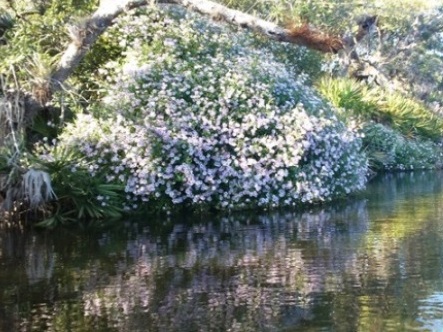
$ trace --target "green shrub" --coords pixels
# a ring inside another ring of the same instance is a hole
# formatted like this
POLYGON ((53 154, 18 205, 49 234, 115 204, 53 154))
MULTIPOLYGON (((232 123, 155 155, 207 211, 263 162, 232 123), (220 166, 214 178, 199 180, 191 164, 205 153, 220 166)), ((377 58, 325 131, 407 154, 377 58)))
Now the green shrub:
POLYGON ((104 170, 94 169, 95 165, 88 163, 84 157, 74 150, 44 143, 36 146, 34 153, 29 159, 30 167, 51 175, 51 186, 57 198, 43 203, 40 207, 47 217, 37 224, 39 226, 52 227, 62 224, 77 222, 84 220, 92 220, 103 219, 108 221, 121 217, 123 212, 124 186, 120 184, 112 184, 106 183, 104 170), (95 176, 91 176, 91 169, 95 170, 95 176))
POLYGON ((353 115, 365 121, 371 120, 391 126, 405 136, 436 140, 442 136, 443 132, 443 119, 426 108, 423 104, 397 92, 388 91, 378 87, 370 87, 364 84, 351 79, 339 78, 341 79, 325 78, 318 82, 319 91, 336 107, 344 109, 345 116, 353 115))
POLYGON ((437 144, 430 141, 425 141, 414 139, 408 139, 389 127, 377 123, 369 122, 364 125, 362 130, 364 134, 363 142, 363 146, 368 156, 370 168, 377 171, 382 170, 404 170, 441 168, 443 161, 442 147, 437 144))

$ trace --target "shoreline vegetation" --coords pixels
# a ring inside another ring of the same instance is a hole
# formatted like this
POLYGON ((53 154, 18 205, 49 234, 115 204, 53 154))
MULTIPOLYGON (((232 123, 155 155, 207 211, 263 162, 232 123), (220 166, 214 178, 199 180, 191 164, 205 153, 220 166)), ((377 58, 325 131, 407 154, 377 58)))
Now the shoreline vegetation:
MULTIPOLYGON (((31 224, 47 227, 76 223, 85 220, 116 220, 125 215, 145 211, 169 214, 182 209, 229 212, 245 209, 271 209, 321 203, 348 196, 364 189, 368 179, 378 172, 442 168, 443 104, 441 67, 443 7, 429 7, 417 1, 402 17, 383 16, 396 7, 388 1, 384 8, 349 8, 348 26, 337 26, 352 39, 353 27, 358 29, 351 49, 321 53, 319 44, 338 32, 330 30, 328 35, 320 36, 307 20, 321 29, 333 25, 341 8, 336 3, 329 11, 309 1, 298 7, 298 17, 304 17, 297 30, 300 45, 272 40, 176 5, 153 5, 127 10, 123 7, 102 32, 69 78, 54 81, 54 73, 61 73, 60 61, 66 61, 63 44, 74 49, 86 45, 82 35, 89 27, 90 20, 72 21, 71 17, 93 12, 98 4, 79 0, 77 6, 66 0, 43 4, 25 20, 17 13, 27 10, 28 1, 11 2, 16 6, 0 10, 1 60, 0 141, 0 203, 5 219, 29 215, 37 221, 31 224), (315 10, 322 12, 323 25, 311 16, 315 10), (56 26, 61 24, 69 25, 68 35, 56 26), (38 112, 28 106, 35 102, 39 104, 38 112), (309 49, 309 41, 314 39, 315 47, 309 49)), ((288 18, 279 16, 284 5, 277 1, 275 7, 265 9, 258 3, 256 16, 263 15, 270 21, 285 22, 288 18)), ((242 11, 249 5, 247 1, 227 1, 227 5, 242 11)), ((103 15, 104 1, 96 13, 103 15)))

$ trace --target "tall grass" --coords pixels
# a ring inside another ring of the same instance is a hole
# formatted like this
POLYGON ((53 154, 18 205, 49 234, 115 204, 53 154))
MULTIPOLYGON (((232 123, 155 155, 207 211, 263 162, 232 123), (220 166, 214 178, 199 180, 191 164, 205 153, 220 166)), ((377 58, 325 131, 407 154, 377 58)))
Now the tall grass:
POLYGON ((320 91, 338 110, 338 114, 342 121, 349 123, 357 119, 360 124, 363 136, 363 147, 369 159, 369 166, 372 171, 426 169, 441 168, 443 160, 442 150, 438 143, 443 131, 443 120, 429 110, 422 104, 401 94, 383 90, 378 87, 371 87, 366 84, 349 79, 341 79, 323 78, 317 85, 320 91))
POLYGON ((396 92, 384 90, 379 87, 367 85, 351 79, 341 78, 328 78, 321 79, 318 83, 318 87, 321 93, 335 106, 341 109, 341 116, 345 118, 350 115, 357 117, 363 120, 371 120, 388 125, 397 130, 406 137, 424 138, 434 140, 440 139, 443 133, 443 118, 437 115, 430 110, 423 104, 409 97, 396 92))

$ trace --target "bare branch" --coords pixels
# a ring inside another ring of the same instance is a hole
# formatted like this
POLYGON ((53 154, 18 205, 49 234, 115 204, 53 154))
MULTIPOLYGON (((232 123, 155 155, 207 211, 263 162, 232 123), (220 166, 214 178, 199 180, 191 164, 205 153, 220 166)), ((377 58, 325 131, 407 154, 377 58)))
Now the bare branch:
MULTIPOLYGON (((63 55, 57 69, 52 78, 54 85, 52 89, 58 90, 60 85, 71 75, 73 71, 79 64, 91 47, 105 30, 113 24, 115 18, 131 9, 150 4, 149 0, 123 0, 119 1, 111 0, 102 0, 98 9, 85 23, 83 35, 70 43, 63 55)), ((169 1, 156 1, 156 3, 174 3, 185 7, 193 11, 245 28, 247 28, 265 35, 270 38, 280 41, 295 42, 290 34, 290 30, 284 29, 275 24, 244 13, 237 10, 233 10, 211 1, 179 0, 171 0, 169 1)))
POLYGON ((60 85, 69 77, 93 45, 104 31, 113 24, 114 19, 124 12, 136 7, 146 5, 148 1, 136 1, 124 0, 122 1, 102 0, 98 9, 94 12, 90 18, 85 21, 82 30, 72 42, 68 46, 61 59, 56 70, 52 76, 52 93, 60 89, 60 85))
POLYGON ((283 28, 272 22, 266 21, 240 11, 231 9, 212 1, 188 0, 176 0, 174 2, 183 6, 188 9, 213 18, 217 20, 221 20, 240 27, 250 29, 255 32, 262 34, 272 39, 283 42, 293 42, 292 38, 290 35, 290 30, 283 28))
MULTIPOLYGON (((104 31, 114 23, 115 18, 131 9, 147 5, 153 2, 148 0, 102 0, 99 7, 85 23, 82 28, 83 33, 78 35, 69 45, 63 55, 56 70, 52 76, 52 92, 59 90, 61 85, 72 73, 93 45, 104 31)), ((340 41, 334 39, 335 47, 329 45, 325 47, 313 45, 300 34, 294 35, 294 29, 285 29, 272 22, 266 21, 240 11, 231 9, 212 1, 200 0, 158 0, 154 3, 168 3, 181 5, 188 9, 240 27, 249 29, 253 31, 264 35, 271 39, 283 42, 289 42, 304 45, 325 52, 337 51, 341 46, 340 41)), ((310 29, 308 38, 314 36, 314 31, 310 29)), ((319 33, 316 33, 317 42, 319 33)))
MULTIPOLYGON (((81 61, 100 36, 104 33, 106 29, 113 25, 118 16, 132 9, 152 4, 173 4, 180 5, 188 9, 237 26, 248 29, 277 41, 294 43, 324 52, 336 52, 344 47, 345 42, 340 38, 328 35, 306 26, 300 27, 282 28, 276 24, 239 11, 231 9, 209 0, 101 0, 99 8, 76 30, 76 26, 70 33, 72 40, 63 54, 55 72, 52 74, 49 95, 61 89, 63 84, 78 66, 81 61)), ((27 106, 31 106, 35 109, 36 101, 31 98, 27 102, 27 106)))

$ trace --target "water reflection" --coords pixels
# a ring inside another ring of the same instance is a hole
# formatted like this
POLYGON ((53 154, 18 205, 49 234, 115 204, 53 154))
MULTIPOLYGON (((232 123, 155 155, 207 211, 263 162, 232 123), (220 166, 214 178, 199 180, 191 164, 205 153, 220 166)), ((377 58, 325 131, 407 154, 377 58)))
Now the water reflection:
POLYGON ((420 305, 418 309, 418 321, 420 321, 425 329, 432 331, 443 331, 443 292, 437 292, 420 301, 420 305))
POLYGON ((154 225, 163 221, 147 220, 140 223, 127 223, 109 231, 76 233, 63 230, 55 234, 1 232, 0 237, 1 288, 0 297, 0 329, 7 331, 53 330, 58 331, 360 331, 433 330, 440 327, 443 320, 441 297, 443 293, 442 188, 441 173, 417 173, 383 177, 373 184, 364 198, 302 213, 286 212, 240 215, 194 221, 183 219, 174 220, 167 231, 154 225))

